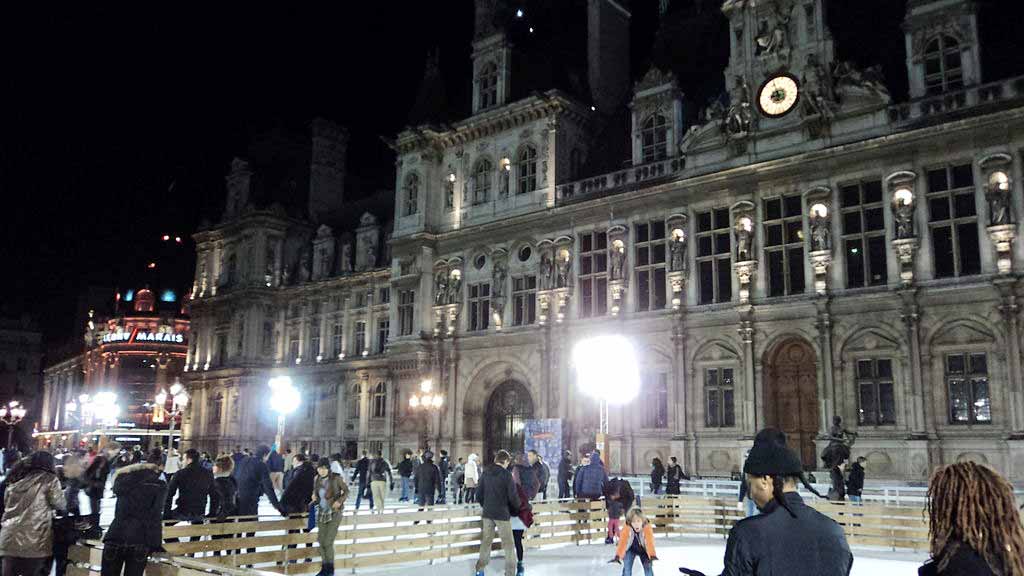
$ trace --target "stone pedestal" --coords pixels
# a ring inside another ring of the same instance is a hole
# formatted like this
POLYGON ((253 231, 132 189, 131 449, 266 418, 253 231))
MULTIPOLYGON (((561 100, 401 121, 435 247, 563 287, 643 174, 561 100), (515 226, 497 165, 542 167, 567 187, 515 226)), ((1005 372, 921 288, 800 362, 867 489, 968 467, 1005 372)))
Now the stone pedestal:
POLYGON ((748 304, 750 300, 750 286, 754 275, 757 269, 757 260, 746 260, 733 263, 734 270, 739 284, 738 296, 741 304, 748 304))
POLYGON ((914 258, 919 247, 919 240, 916 238, 905 238, 892 241, 893 248, 897 256, 897 260, 901 282, 905 287, 913 283, 914 275, 914 258))
POLYGON ((994 247, 996 248, 997 262, 997 269, 1000 274, 1009 274, 1012 270, 1012 244, 1016 236, 1016 224, 1005 224, 987 227, 987 231, 994 247))
POLYGON ((685 273, 681 271, 673 271, 675 272, 670 272, 668 276, 672 292, 671 301, 673 309, 678 310, 682 307, 685 297, 685 273))
POLYGON ((612 298, 612 300, 610 312, 612 316, 616 316, 619 314, 626 290, 625 284, 623 280, 613 280, 609 282, 609 287, 612 298))
POLYGON ((832 262, 832 255, 830 250, 821 250, 808 253, 814 274, 814 286, 815 292, 819 295, 826 295, 828 287, 828 270, 832 262))

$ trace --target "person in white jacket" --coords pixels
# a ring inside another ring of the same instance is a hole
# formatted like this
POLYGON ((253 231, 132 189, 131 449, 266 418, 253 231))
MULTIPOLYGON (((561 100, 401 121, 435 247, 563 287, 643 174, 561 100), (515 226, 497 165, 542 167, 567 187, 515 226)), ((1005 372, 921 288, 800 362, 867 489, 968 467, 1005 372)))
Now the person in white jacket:
POLYGON ((479 473, 478 456, 475 454, 470 454, 465 465, 464 478, 464 486, 465 490, 464 497, 464 502, 468 504, 476 503, 476 490, 479 479, 479 473))

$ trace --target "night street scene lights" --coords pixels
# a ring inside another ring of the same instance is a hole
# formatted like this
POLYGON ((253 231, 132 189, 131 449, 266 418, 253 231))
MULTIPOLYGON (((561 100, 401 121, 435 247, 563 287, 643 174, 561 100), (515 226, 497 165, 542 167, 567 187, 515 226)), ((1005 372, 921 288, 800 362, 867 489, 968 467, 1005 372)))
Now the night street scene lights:
POLYGON ((277 429, 275 440, 275 449, 279 449, 282 444, 286 416, 294 412, 301 403, 301 396, 299 392, 294 386, 292 380, 289 376, 278 376, 270 379, 268 383, 271 390, 270 405, 271 409, 278 414, 277 429))
POLYGON ((164 411, 165 413, 168 396, 171 400, 171 409, 169 413, 168 446, 173 448, 173 434, 177 420, 189 402, 189 396, 177 378, 169 389, 170 394, 163 389, 155 396, 154 415, 162 419, 164 411))
POLYGON ((7 447, 11 446, 13 439, 13 432, 18 423, 20 423, 28 411, 17 401, 15 400, 10 402, 7 406, 0 407, 0 421, 7 425, 8 429, 8 434, 7 447))
POLYGON ((420 392, 410 396, 409 403, 410 408, 424 410, 438 410, 443 406, 444 400, 443 394, 439 393, 433 393, 433 384, 431 379, 423 379, 420 384, 420 392))
POLYGON ((600 413, 599 426, 595 445, 605 455, 605 438, 608 433, 609 405, 620 405, 627 404, 636 398, 639 392, 640 382, 639 370, 635 352, 631 341, 623 336, 615 335, 603 335, 582 340, 576 344, 573 350, 573 361, 577 376, 577 384, 583 394, 598 400, 600 413))

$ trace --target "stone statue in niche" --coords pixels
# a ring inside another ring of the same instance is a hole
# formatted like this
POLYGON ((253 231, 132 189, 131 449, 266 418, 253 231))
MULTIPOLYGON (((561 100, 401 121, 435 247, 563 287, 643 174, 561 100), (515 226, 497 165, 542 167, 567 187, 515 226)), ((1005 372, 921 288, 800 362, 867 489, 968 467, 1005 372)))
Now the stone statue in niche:
POLYGON ((306 282, 310 280, 310 270, 311 250, 309 246, 307 246, 301 251, 299 258, 299 263, 298 282, 306 282))
POLYGON ((769 19, 762 21, 756 39, 756 55, 774 54, 780 52, 785 46, 787 42, 787 34, 791 17, 790 13, 783 17, 777 6, 775 6, 769 19))
POLYGON ((812 218, 810 223, 811 231, 811 247, 812 251, 825 251, 831 249, 831 238, 828 219, 824 218, 812 218))
POLYGON ((435 278, 434 293, 434 301, 435 305, 444 305, 447 297, 448 281, 448 274, 446 270, 442 270, 437 273, 435 278))
POLYGON ((679 233, 672 236, 670 243, 670 271, 675 272, 687 272, 687 242, 685 233, 679 233))
POLYGON ((1011 212, 1009 190, 998 187, 993 187, 987 192, 987 197, 989 208, 989 216, 990 226, 1008 225, 1013 223, 1011 212))
POLYGON ((497 298, 504 296, 506 280, 507 278, 507 269, 503 262, 498 261, 494 263, 492 274, 492 286, 491 291, 492 297, 497 298))
POLYGON ((832 86, 832 82, 827 73, 820 64, 815 54, 808 54, 803 79, 803 88, 806 95, 803 100, 804 115, 820 115, 826 117, 831 116, 832 106, 835 101, 835 96, 832 86))
POLYGON ((460 301, 461 289, 461 274, 454 274, 449 277, 447 289, 447 303, 452 304, 458 303, 460 301))
POLYGON ((557 276, 556 281, 557 283, 556 288, 563 288, 569 286, 570 280, 571 257, 570 257, 567 252, 564 254, 560 254, 556 261, 557 267, 557 276))
POLYGON ((553 288, 553 264, 551 260, 551 256, 549 252, 545 252, 542 256, 539 264, 540 288, 543 290, 547 290, 553 288))
POLYGON ((742 76, 735 76, 735 88, 733 92, 735 100, 730 106, 728 111, 724 119, 726 133, 731 136, 743 136, 750 132, 752 120, 750 93, 749 86, 746 81, 742 76))
POLYGON ((331 259, 332 253, 327 247, 321 248, 319 273, 321 278, 325 278, 330 277, 333 272, 333 268, 331 259))
POLYGON ((913 214, 913 204, 898 202, 894 206, 894 219, 896 223, 896 239, 906 239, 914 237, 913 214))
POLYGON ((366 269, 369 270, 375 268, 377 263, 377 256, 376 247, 374 244, 370 244, 367 248, 366 269))
POLYGON ((624 259, 625 261, 624 247, 619 240, 612 242, 610 258, 611 264, 610 268, 611 280, 622 280, 624 272, 624 259))
POLYGON ((752 253, 752 229, 749 218, 741 218, 735 227, 736 253, 737 262, 741 262, 753 260, 752 253))
POLYGON ((349 242, 343 245, 342 250, 340 266, 340 271, 343 273, 350 273, 353 271, 352 262, 352 246, 349 242))

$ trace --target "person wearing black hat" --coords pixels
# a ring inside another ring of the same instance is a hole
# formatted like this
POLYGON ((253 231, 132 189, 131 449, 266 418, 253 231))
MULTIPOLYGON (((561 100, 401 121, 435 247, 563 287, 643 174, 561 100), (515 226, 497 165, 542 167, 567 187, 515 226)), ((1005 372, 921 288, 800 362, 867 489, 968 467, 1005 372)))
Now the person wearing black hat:
MULTIPOLYGON (((750 496, 762 514, 740 520, 729 532, 722 576, 752 576, 770 574, 785 574, 789 576, 848 576, 853 565, 853 557, 841 527, 834 521, 805 504, 797 491, 797 482, 802 481, 802 465, 799 456, 787 447, 785 433, 773 428, 766 428, 757 434, 744 467, 750 496)), ((690 576, 705 576, 696 570, 680 568, 681 572, 690 576)))

